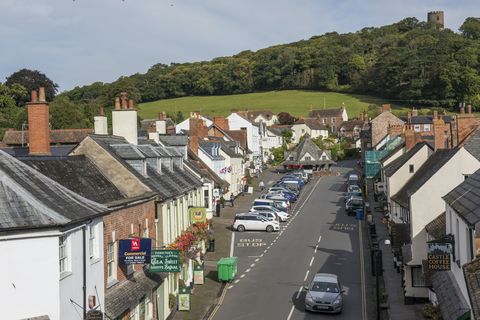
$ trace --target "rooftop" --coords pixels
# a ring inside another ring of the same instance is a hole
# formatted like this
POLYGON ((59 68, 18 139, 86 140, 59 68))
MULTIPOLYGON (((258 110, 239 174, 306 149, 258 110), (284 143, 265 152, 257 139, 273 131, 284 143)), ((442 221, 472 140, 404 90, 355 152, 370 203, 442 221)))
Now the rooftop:
MULTIPOLYGON (((384 172, 386 176, 390 177, 408 161, 419 151, 425 146, 429 148, 431 147, 428 144, 424 142, 419 142, 421 143, 418 143, 411 149, 390 163, 384 168, 384 172)), ((402 147, 405 145, 401 145, 402 147)), ((392 152, 392 154, 394 153, 396 152, 392 152)))

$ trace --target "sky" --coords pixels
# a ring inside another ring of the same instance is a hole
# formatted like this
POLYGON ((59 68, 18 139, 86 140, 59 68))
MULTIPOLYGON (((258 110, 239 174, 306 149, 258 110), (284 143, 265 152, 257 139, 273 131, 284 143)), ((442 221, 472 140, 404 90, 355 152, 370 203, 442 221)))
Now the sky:
POLYGON ((256 50, 273 45, 292 42, 333 31, 341 33, 357 31, 365 27, 380 26, 397 22, 406 17, 415 17, 420 20, 426 20, 427 11, 444 10, 446 27, 456 32, 467 16, 480 16, 480 0, 474 0, 303 0, 101 0, 0 0, 0 82, 17 70, 27 68, 41 71, 60 86, 60 91, 66 90, 98 81, 111 82, 123 75, 146 72, 155 63, 188 62, 209 60, 215 57, 232 55, 245 50, 256 50))

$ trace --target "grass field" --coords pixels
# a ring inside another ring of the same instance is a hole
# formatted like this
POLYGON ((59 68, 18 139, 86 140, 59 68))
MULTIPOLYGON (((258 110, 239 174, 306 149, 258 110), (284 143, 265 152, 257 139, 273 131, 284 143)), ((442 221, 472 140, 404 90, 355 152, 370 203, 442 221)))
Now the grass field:
MULTIPOLYGON (((175 113, 180 110, 187 118, 192 111, 199 111, 203 114, 208 115, 228 115, 232 109, 246 110, 265 109, 270 109, 275 113, 284 112, 288 112, 296 116, 307 116, 310 108, 318 109, 327 108, 336 108, 341 107, 343 103, 346 106, 349 117, 357 117, 360 111, 366 110, 369 104, 373 104, 380 105, 389 101, 369 96, 329 92, 289 90, 284 91, 274 91, 258 93, 232 95, 224 96, 187 97, 162 100, 141 104, 139 106, 139 114, 142 119, 157 118, 159 112, 175 113)), ((394 108, 403 109, 400 107, 392 104, 394 108)))

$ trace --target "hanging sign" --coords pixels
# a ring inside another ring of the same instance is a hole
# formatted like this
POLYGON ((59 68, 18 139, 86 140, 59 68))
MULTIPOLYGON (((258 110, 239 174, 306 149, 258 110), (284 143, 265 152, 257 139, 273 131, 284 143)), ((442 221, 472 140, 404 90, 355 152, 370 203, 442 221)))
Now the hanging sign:
POLYGON ((203 265, 196 265, 194 268, 194 284, 199 285, 203 285, 204 283, 204 270, 203 265))
POLYGON ((119 262, 122 264, 146 264, 150 263, 151 251, 151 239, 147 238, 133 238, 129 239, 123 239, 119 240, 119 262))
POLYGON ((188 288, 181 288, 179 289, 178 300, 178 310, 181 311, 189 311, 190 309, 190 289, 188 288))
POLYGON ((206 208, 202 207, 192 207, 194 208, 189 208, 190 218, 192 224, 202 222, 206 222, 206 208))
POLYGON ((180 250, 160 250, 154 249, 151 256, 150 271, 153 272, 163 272, 167 273, 176 272, 180 272, 180 250))
POLYGON ((451 247, 452 247, 450 243, 442 242, 427 242, 428 248, 428 269, 434 271, 447 271, 451 269, 451 256, 450 258, 451 251, 451 247))

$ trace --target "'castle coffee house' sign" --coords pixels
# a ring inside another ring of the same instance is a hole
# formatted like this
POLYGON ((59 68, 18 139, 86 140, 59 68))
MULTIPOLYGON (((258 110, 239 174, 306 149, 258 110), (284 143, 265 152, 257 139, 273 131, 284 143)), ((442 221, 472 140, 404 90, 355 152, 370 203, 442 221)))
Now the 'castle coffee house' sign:
POLYGON ((428 242, 428 269, 432 271, 445 271, 451 269, 451 247, 452 247, 451 243, 441 242, 428 242))

